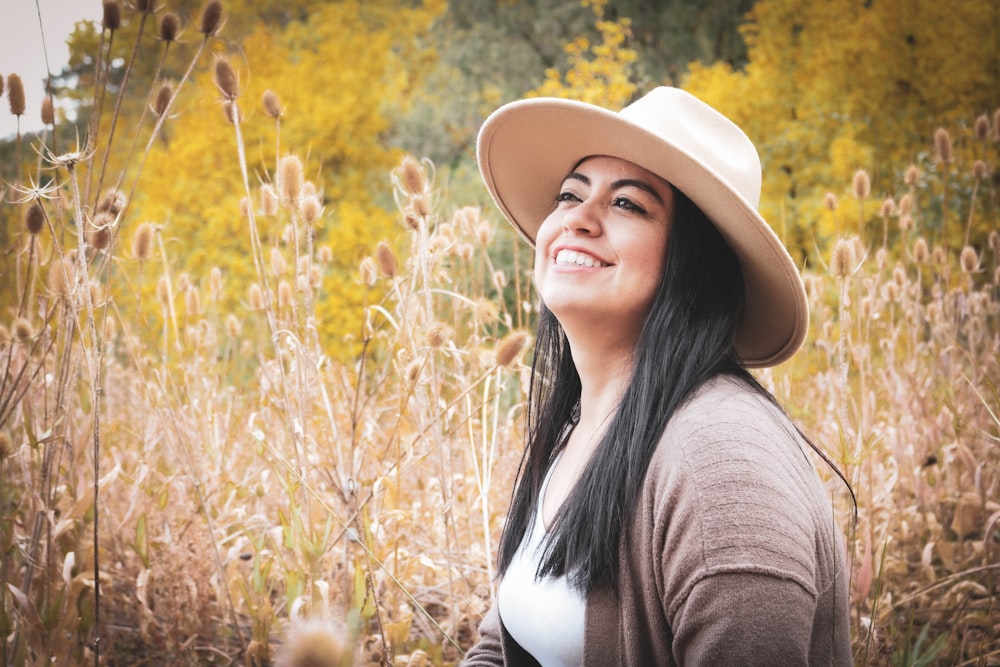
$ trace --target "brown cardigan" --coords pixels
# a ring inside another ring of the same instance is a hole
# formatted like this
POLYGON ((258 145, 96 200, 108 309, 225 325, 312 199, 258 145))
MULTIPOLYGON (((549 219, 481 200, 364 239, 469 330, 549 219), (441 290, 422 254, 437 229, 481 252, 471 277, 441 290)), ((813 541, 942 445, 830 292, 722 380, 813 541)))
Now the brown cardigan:
MULTIPOLYGON (((763 665, 852 665, 845 558, 831 506, 803 442, 783 412, 737 380, 718 377, 699 389, 672 417, 652 458, 634 517, 622 542, 617 591, 603 590, 587 598, 584 666, 763 665)), ((504 630, 496 605, 481 622, 481 641, 470 650, 463 664, 467 666, 538 664, 504 630)))

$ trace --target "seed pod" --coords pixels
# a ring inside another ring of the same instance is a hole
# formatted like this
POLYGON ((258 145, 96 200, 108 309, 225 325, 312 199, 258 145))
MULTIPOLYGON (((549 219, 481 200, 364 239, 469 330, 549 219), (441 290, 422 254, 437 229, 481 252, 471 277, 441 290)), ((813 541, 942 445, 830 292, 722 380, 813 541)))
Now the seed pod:
POLYGON ((51 126, 55 124, 53 101, 51 95, 46 95, 42 101, 40 112, 40 116, 42 124, 47 126, 51 126))
POLYGON ((133 256, 141 262, 148 261, 152 256, 155 231, 155 226, 149 222, 145 222, 138 227, 133 238, 132 252, 133 256))
POLYGON ((156 293, 161 306, 166 309, 169 305, 171 301, 171 285, 166 275, 161 276, 157 284, 156 293))
POLYGON ((123 192, 116 189, 112 189, 107 191, 99 203, 98 208, 98 212, 107 212, 113 216, 118 216, 120 212, 124 209, 127 203, 127 199, 123 192))
POLYGON ((524 348, 527 341, 527 333, 523 331, 514 331, 507 334, 499 343, 496 348, 495 355, 495 362, 498 367, 509 367, 517 358, 520 353, 524 348))
POLYGON ((136 10, 142 13, 152 13, 155 8, 155 0, 134 0, 136 10))
POLYGON ((277 294, 279 307, 286 307, 291 305, 294 300, 294 293, 289 282, 284 279, 279 282, 277 294))
POLYGON ((230 313, 226 319, 226 329, 229 336, 233 338, 237 337, 240 332, 240 322, 234 314, 230 313))
POLYGON ((982 160, 975 160, 973 167, 973 174, 976 179, 980 180, 984 180, 988 175, 988 168, 986 162, 982 160))
POLYGON ((28 205, 25 215, 25 226, 30 235, 37 235, 41 231, 45 224, 45 213, 43 208, 39 201, 35 200, 28 205))
POLYGON ((154 110, 157 115, 162 117, 168 109, 173 95, 173 90, 171 84, 164 82, 158 91, 154 101, 154 110))
POLYGON ((952 159, 952 145, 950 135, 946 129, 940 127, 935 130, 934 138, 936 158, 939 163, 950 163, 952 159))
POLYGON ((395 276, 397 268, 396 259, 393 252, 386 242, 382 241, 377 245, 376 252, 376 257, 379 267, 384 275, 391 278, 395 276))
POLYGON ((264 183, 261 187, 261 214, 270 216, 276 214, 278 210, 278 198, 274 188, 271 184, 264 183))
POLYGON ((913 204, 913 196, 909 193, 905 193, 901 198, 899 202, 899 213, 901 216, 910 214, 913 204))
POLYGON ((12 326, 13 335, 15 340, 22 343, 28 342, 33 336, 34 332, 30 322, 23 317, 19 317, 14 322, 12 326))
POLYGON ((303 166, 301 161, 297 155, 288 155, 280 159, 278 171, 278 181, 282 202, 289 204, 297 202, 301 194, 304 179, 303 176, 303 166))
POLYGON ((424 171, 420 164, 413 156, 408 155, 403 158, 400 168, 400 181, 407 193, 412 196, 425 193, 426 185, 424 171))
POLYGON ((19 116, 25 114, 25 100, 23 84, 21 79, 18 74, 13 73, 8 76, 7 83, 9 104, 12 115, 19 116))
POLYGON ((114 217, 107 212, 100 212, 95 217, 88 225, 86 232, 86 240, 88 245, 97 250, 104 250, 110 245, 112 228, 114 221, 114 217))
POLYGON ((976 250, 971 246, 966 245, 963 249, 960 256, 960 262, 961 268, 964 273, 972 273, 977 271, 979 267, 979 260, 976 250))
POLYGON ((377 280, 378 272, 374 261, 370 256, 364 258, 361 262, 359 268, 361 283, 369 287, 374 286, 377 280))
POLYGON ((228 60, 224 57, 218 56, 215 61, 214 68, 214 80, 215 84, 222 94, 224 98, 231 100, 236 99, 239 95, 237 75, 228 60))
POLYGON ((180 20, 177 14, 171 12, 167 12, 160 18, 159 27, 159 35, 161 40, 168 43, 174 42, 176 40, 180 30, 180 20))
POLYGON ((328 264, 332 262, 333 258, 333 253, 332 249, 328 245, 324 245, 319 248, 317 255, 319 262, 323 264, 328 264))
POLYGON ((117 0, 104 0, 103 5, 103 12, 102 25, 104 29, 112 32, 119 29, 121 22, 121 11, 120 6, 117 0))
POLYGON ((919 264, 926 263, 930 258, 930 253, 928 245, 926 241, 922 236, 915 241, 913 249, 913 257, 915 262, 919 264))
POLYGON ((852 244, 845 239, 839 239, 836 243, 833 250, 830 269, 833 276, 840 278, 846 278, 850 276, 854 265, 853 248, 852 244))
POLYGON ((908 186, 912 186, 916 184, 920 177, 920 172, 919 168, 915 165, 911 164, 906 170, 904 174, 904 181, 908 186))
POLYGON ((896 203, 892 197, 887 197, 883 202, 879 213, 880 217, 887 218, 895 215, 896 211, 896 203))
POLYGON ((263 93, 263 103, 266 113, 271 117, 277 119, 282 115, 282 110, 278 96, 272 91, 268 89, 263 93))
POLYGON ((914 222, 912 216, 908 214, 904 215, 901 215, 899 219, 899 227, 901 231, 906 232, 913 228, 914 222))
POLYGON ((259 284, 254 283, 250 285, 248 296, 248 303, 251 310, 259 310, 263 309, 264 305, 263 293, 259 284))
POLYGON ((207 37, 215 35, 220 28, 222 23, 222 5, 221 0, 210 0, 204 7, 201 18, 200 32, 207 37))
POLYGON ((988 137, 989 133, 989 120, 987 114, 983 114, 976 118, 974 128, 975 136, 980 139, 984 139, 988 137))
POLYGON ((185 304, 188 315, 194 317, 200 314, 201 310, 200 299, 197 289, 193 286, 189 286, 185 293, 185 304))
POLYGON ((871 187, 870 177, 866 171, 862 169, 857 171, 854 175, 853 180, 853 190, 854 196, 860 199, 864 199, 868 197, 870 193, 871 187))
POLYGON ((838 201, 836 196, 831 192, 827 192, 825 196, 824 203, 826 208, 831 211, 835 211, 838 206, 838 201))
POLYGON ((305 223, 311 225, 315 223, 320 217, 322 213, 322 208, 320 204, 318 196, 313 195, 302 198, 300 205, 300 209, 305 223))

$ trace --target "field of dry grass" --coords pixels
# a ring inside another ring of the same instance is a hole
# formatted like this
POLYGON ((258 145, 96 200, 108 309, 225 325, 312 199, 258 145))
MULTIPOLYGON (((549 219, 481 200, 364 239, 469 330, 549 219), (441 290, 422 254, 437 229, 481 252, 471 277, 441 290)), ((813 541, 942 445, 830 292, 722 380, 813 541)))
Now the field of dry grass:
MULTIPOLYGON (((243 172, 246 251, 257 279, 232 300, 226 274, 207 266, 204 275, 179 274, 159 226, 136 222, 122 191, 87 192, 101 144, 56 151, 45 134, 32 139, 52 177, 0 184, 0 207, 17 212, 3 288, 12 307, 0 315, 0 644, 4 664, 268 664, 453 665, 475 638, 477 622, 492 600, 493 553, 520 458, 533 303, 526 253, 498 216, 444 197, 431 163, 407 157, 391 175, 403 245, 379 244, 349 278, 370 292, 363 330, 350 334, 362 353, 347 363, 326 354, 332 341, 320 340, 316 303, 340 284, 322 242, 322 194, 297 155, 281 156, 261 185, 247 177, 241 137, 238 95, 224 59, 214 67, 235 142, 231 168, 243 172), (260 228, 286 230, 272 242, 260 228), (326 662, 307 663, 312 652, 325 652, 326 662), (114 284, 123 274, 139 283, 114 284)), ((849 184, 832 184, 826 211, 842 232, 805 272, 813 315, 809 339, 796 359, 760 377, 849 479, 857 499, 820 463, 851 555, 853 632, 857 665, 1000 665, 1000 478, 1000 203, 993 168, 1000 157, 1000 114, 928 138, 928 157, 899 169, 895 199, 876 198, 863 171, 849 184)), ((167 117, 170 99, 156 102, 160 119, 167 117)))

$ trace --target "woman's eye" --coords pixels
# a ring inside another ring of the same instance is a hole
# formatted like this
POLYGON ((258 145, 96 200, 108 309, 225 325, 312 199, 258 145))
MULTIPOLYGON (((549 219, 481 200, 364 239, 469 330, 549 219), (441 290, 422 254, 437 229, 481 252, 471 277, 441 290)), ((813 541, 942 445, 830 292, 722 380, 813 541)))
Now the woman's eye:
POLYGON ((582 199, 574 193, 570 191, 563 191, 557 196, 556 201, 559 202, 574 201, 578 202, 582 199))
POLYGON ((643 214, 646 213, 645 209, 640 206, 630 199, 622 196, 614 198, 613 205, 628 211, 632 211, 643 214))

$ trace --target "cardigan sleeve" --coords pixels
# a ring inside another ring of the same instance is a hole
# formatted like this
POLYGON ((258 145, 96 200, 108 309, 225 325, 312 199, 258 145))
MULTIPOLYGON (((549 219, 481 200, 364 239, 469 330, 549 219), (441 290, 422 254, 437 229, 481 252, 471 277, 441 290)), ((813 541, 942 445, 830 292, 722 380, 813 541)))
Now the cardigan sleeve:
POLYGON ((715 575, 702 580, 695 586, 674 615, 673 654, 677 665, 692 666, 732 665, 769 667, 776 665, 792 667, 809 664, 815 599, 796 582, 764 574, 732 573, 715 575))

